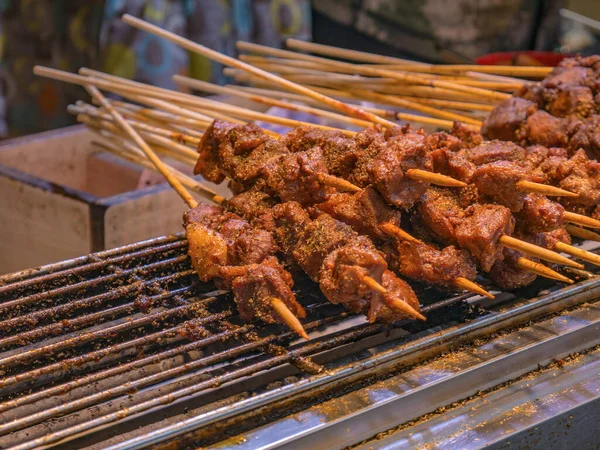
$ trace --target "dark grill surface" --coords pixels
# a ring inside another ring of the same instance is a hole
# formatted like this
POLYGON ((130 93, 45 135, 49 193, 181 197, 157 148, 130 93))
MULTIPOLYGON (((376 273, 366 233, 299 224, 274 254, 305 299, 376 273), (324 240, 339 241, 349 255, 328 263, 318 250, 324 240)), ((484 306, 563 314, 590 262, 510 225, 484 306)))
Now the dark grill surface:
MULTIPOLYGON (((313 339, 301 342, 283 327, 241 323, 229 294, 214 291, 211 285, 199 283, 186 256, 187 242, 180 236, 168 236, 0 278, 0 448, 35 448, 46 445, 67 448, 104 447, 154 431, 196 415, 232 405, 256 395, 281 391, 282 387, 302 383, 317 374, 338 374, 345 363, 365 359, 383 344, 390 346, 436 332, 489 312, 494 304, 464 302, 469 296, 446 297, 432 290, 422 289, 418 292, 429 320, 424 324, 408 322, 393 327, 367 323, 326 302, 310 281, 297 281, 296 290, 309 315, 303 324, 313 339)), ((256 418, 226 430, 215 428, 214 435, 197 436, 198 442, 216 442, 224 436, 267 419, 256 418)), ((554 285, 541 282, 523 294, 530 297, 554 285)), ((506 296, 503 301, 513 301, 515 296, 506 296)))

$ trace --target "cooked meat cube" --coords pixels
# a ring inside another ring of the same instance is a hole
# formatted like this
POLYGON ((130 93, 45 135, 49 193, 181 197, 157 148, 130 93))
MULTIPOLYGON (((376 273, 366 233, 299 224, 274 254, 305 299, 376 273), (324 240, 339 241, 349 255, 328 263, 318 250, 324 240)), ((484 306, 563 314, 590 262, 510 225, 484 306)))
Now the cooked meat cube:
POLYGON ((357 236, 348 225, 334 219, 328 215, 322 214, 305 227, 302 232, 298 243, 294 246, 293 253, 295 259, 303 270, 314 280, 318 280, 321 267, 325 258, 337 248, 356 242, 361 242, 365 247, 369 246, 370 241, 365 236, 357 236))
POLYGON ((380 230, 380 225, 384 223, 391 223, 400 227, 401 214, 399 210, 389 207, 379 193, 372 187, 368 187, 354 194, 340 193, 331 195, 327 201, 316 205, 316 208, 349 225, 358 233, 366 235, 374 241, 379 242, 388 236, 380 230))
POLYGON ((311 205, 325 200, 331 194, 336 190, 323 185, 318 178, 318 174, 327 172, 327 168, 323 159, 321 148, 317 146, 306 151, 295 153, 289 153, 270 160, 261 170, 261 174, 271 192, 279 197, 283 202, 290 201, 296 201, 303 205, 311 205))
POLYGON ((588 68, 577 66, 568 68, 560 67, 555 69, 543 80, 542 85, 546 88, 557 88, 563 86, 585 86, 588 82, 588 80, 593 79, 595 75, 594 75, 593 71, 588 68))
POLYGON ((561 86, 555 89, 549 89, 545 91, 546 110, 552 115, 558 117, 567 117, 574 116, 582 118, 591 116, 595 111, 594 97, 590 88, 582 86, 561 86))
POLYGON ((526 155, 526 150, 512 142, 507 142, 496 140, 487 141, 477 146, 466 149, 460 152, 468 161, 478 166, 499 161, 520 161, 524 159, 526 155))
POLYGON ((525 85, 514 94, 515 96, 529 101, 535 104, 540 108, 544 108, 544 99, 543 95, 544 93, 544 89, 540 83, 531 83, 525 85))
POLYGON ((274 199, 262 190, 254 188, 252 188, 236 195, 228 200, 228 206, 247 219, 259 217, 264 214, 270 212, 270 210, 276 203, 274 199))
POLYGON ((186 226, 186 233, 188 241, 189 253, 193 267, 201 281, 205 282, 220 276, 220 268, 229 264, 228 244, 220 234, 201 223, 193 222, 186 226))
POLYGON ((584 149, 590 158, 600 159, 600 115, 594 115, 586 120, 583 120, 579 122, 575 132, 571 136, 568 147, 571 151, 573 153, 580 149, 584 149))
POLYGON ((544 111, 537 111, 526 119, 525 123, 517 133, 517 141, 533 143, 550 147, 563 147, 567 146, 569 139, 569 135, 572 131, 573 125, 570 121, 554 117, 544 111))
POLYGON ((532 193, 526 196, 523 209, 516 215, 517 219, 527 232, 532 234, 550 231, 564 226, 565 222, 564 217, 564 207, 560 204, 550 200, 546 197, 541 195, 532 193))
POLYGON ((517 261, 520 257, 524 257, 522 253, 508 248, 503 248, 503 259, 496 262, 492 267, 488 273, 491 281, 502 289, 508 290, 517 289, 529 285, 537 278, 536 274, 526 270, 523 270, 517 267, 517 261))
POLYGON ((321 261, 322 265, 316 278, 319 282, 323 294, 333 303, 349 303, 359 301, 365 298, 369 299, 373 294, 373 290, 363 282, 364 276, 369 276, 380 282, 383 274, 387 269, 387 264, 381 253, 376 250, 369 241, 367 245, 352 243, 339 247, 327 253, 321 261))
MULTIPOLYGON (((244 266, 246 273, 241 276, 235 276, 232 281, 231 288, 238 307, 241 319, 245 321, 250 321, 258 318, 267 323, 285 323, 273 309, 270 302, 270 298, 277 298, 283 302, 297 318, 303 318, 307 315, 301 305, 296 302, 295 297, 291 289, 293 282, 288 272, 284 271, 275 258, 269 258, 261 263, 244 266)), ((227 268, 221 272, 227 277, 227 268)))
POLYGON ((476 170, 476 166, 466 158, 464 157, 462 152, 459 153, 453 152, 446 148, 443 148, 432 151, 431 155, 433 166, 433 171, 439 173, 450 176, 458 180, 468 183, 470 183, 476 170))
POLYGON ((562 176, 558 184, 562 188, 579 194, 579 197, 566 199, 564 200, 573 205, 592 206, 597 205, 600 201, 600 162, 588 158, 583 150, 579 150, 568 160, 561 166, 562 176))
POLYGON ((516 97, 511 97, 495 108, 485 120, 482 129, 482 134, 489 139, 496 139, 504 141, 511 141, 515 140, 516 133, 527 119, 528 115, 533 113, 538 108, 535 104, 527 100, 516 97))
POLYGON ((462 222, 464 215, 464 210, 460 205, 456 195, 446 189, 436 188, 430 188, 420 200, 417 204, 416 213, 415 215, 435 240, 443 244, 451 244, 456 242, 456 229, 462 222))
POLYGON ((517 164, 507 161, 497 161, 495 162, 479 166, 473 175, 472 181, 480 192, 494 201, 507 207, 514 212, 518 212, 522 210, 527 194, 518 189, 517 183, 522 180, 532 180, 528 172, 517 164))
POLYGON ((387 295, 384 296, 378 293, 372 295, 370 301, 369 307, 367 315, 371 322, 377 320, 383 323, 392 323, 406 318, 403 314, 391 309, 386 302, 387 299, 400 299, 405 302, 415 310, 418 311, 420 307, 418 299, 416 295, 409 285, 390 271, 387 270, 382 273, 381 285, 387 290, 387 295))
POLYGON ((484 204, 473 204, 465 210, 465 215, 460 225, 456 229, 456 242, 463 248, 469 250, 474 257, 478 260, 481 267, 485 272, 489 271, 494 263, 503 258, 503 246, 499 244, 499 239, 504 235, 511 235, 514 229, 515 222, 513 217, 508 209, 500 205, 484 204))
POLYGON ((398 252, 398 271, 406 277, 426 283, 444 286, 450 288, 454 287, 454 280, 460 276, 471 280, 476 277, 476 267, 473 259, 467 250, 460 250, 453 246, 449 246, 439 250, 429 245, 404 241, 400 241, 397 246, 398 252))
POLYGON ((356 141, 347 137, 341 132, 324 130, 308 126, 300 126, 289 132, 281 138, 282 143, 292 152, 304 152, 316 146, 321 147, 325 159, 326 165, 331 173, 340 176, 348 175, 351 172, 357 157, 356 141))
MULTIPOLYGON (((484 138, 482 134, 476 131, 472 128, 470 128, 459 122, 454 122, 452 129, 450 130, 450 134, 459 140, 458 146, 464 148, 471 148, 480 145, 484 142, 484 138)), ((454 150, 453 146, 448 145, 449 150, 454 150)))
POLYGON ((206 179, 215 183, 220 183, 226 178, 219 167, 218 150, 219 145, 227 138, 228 132, 236 125, 225 121, 214 120, 203 135, 198 147, 199 156, 193 173, 200 174, 206 179))
POLYGON ((388 203, 407 210, 424 194, 428 187, 428 183, 410 179, 404 175, 410 169, 421 169, 431 171, 433 167, 425 136, 415 133, 395 137, 386 143, 386 144, 370 162, 368 169, 372 182, 388 203))

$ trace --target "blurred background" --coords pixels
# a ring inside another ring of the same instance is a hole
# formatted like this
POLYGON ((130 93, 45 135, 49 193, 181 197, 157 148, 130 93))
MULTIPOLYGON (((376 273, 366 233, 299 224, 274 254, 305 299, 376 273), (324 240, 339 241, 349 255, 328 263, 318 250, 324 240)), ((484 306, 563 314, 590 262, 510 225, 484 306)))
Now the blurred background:
POLYGON ((600 2, 577 0, 501 0, 495 1, 461 0, 450 2, 444 0, 406 1, 383 0, 147 0, 1 0, 0 5, 0 138, 12 137, 71 125, 75 119, 66 113, 65 108, 84 94, 81 88, 51 82, 32 76, 32 66, 42 64, 72 71, 84 66, 164 87, 175 88, 170 75, 177 73, 219 83, 226 82, 219 66, 201 57, 193 56, 165 41, 125 26, 118 19, 124 13, 135 15, 222 52, 235 56, 235 42, 240 39, 280 48, 288 37, 430 62, 466 63, 472 62, 552 65, 555 61, 546 54, 514 52, 528 50, 547 51, 563 54, 598 52, 598 34, 600 30, 600 2), (480 56, 506 51, 511 53, 478 60, 480 56))

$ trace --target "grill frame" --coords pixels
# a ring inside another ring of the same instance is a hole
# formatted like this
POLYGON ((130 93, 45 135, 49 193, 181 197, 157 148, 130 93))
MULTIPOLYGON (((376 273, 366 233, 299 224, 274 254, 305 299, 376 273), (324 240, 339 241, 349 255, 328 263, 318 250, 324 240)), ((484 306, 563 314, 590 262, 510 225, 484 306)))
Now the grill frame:
MULTIPOLYGON (((166 427, 111 447, 115 449, 134 449, 157 444, 216 423, 257 411, 266 406, 311 393, 318 396, 334 387, 356 383, 365 378, 381 376, 400 365, 414 364, 423 359, 474 337, 493 332, 494 327, 507 327, 553 311, 585 301, 586 293, 600 288, 600 279, 589 272, 579 272, 579 275, 594 277, 524 304, 503 313, 491 314, 489 308, 486 316, 460 326, 455 323, 444 324, 434 337, 419 336, 419 332, 407 335, 406 329, 415 328, 412 324, 398 324, 394 327, 377 324, 358 325, 303 344, 288 345, 295 339, 291 332, 280 332, 248 341, 248 336, 257 330, 263 333, 278 328, 252 324, 235 324, 226 336, 215 335, 187 344, 185 352, 192 351, 197 347, 203 348, 207 343, 214 344, 223 337, 245 335, 245 349, 267 349, 264 353, 249 357, 258 359, 261 365, 239 370, 231 379, 209 379, 202 384, 176 391, 183 401, 204 387, 199 396, 225 382, 235 383, 249 376, 255 376, 259 370, 274 370, 292 364, 303 370, 320 368, 308 358, 329 351, 335 351, 340 347, 378 337, 391 330, 404 336, 400 339, 397 335, 390 340, 397 343, 386 352, 361 361, 339 366, 335 371, 303 377, 297 382, 259 394, 251 398, 237 402, 235 407, 228 406, 210 411, 175 426, 166 427)), ((177 273, 146 279, 148 267, 157 268, 151 264, 167 265, 164 260, 152 263, 152 255, 164 250, 168 254, 185 249, 185 240, 181 233, 149 240, 46 266, 0 277, 0 294, 24 292, 43 283, 53 283, 65 274, 78 276, 83 273, 109 269, 114 274, 89 280, 82 283, 92 283, 94 290, 108 280, 125 279, 130 281, 117 294, 122 296, 134 293, 137 298, 132 302, 105 309, 101 300, 97 305, 100 310, 79 320, 71 320, 72 332, 76 334, 93 319, 100 317, 107 322, 110 315, 128 311, 135 311, 137 300, 146 296, 144 289, 155 289, 154 303, 171 298, 179 301, 179 306, 172 306, 159 313, 157 317, 177 314, 177 308, 194 309, 183 301, 186 295, 196 293, 198 289, 190 285, 179 289, 162 289, 158 281, 168 282, 195 277, 186 256, 175 256, 167 261, 183 268, 177 273), (122 270, 117 264, 132 262, 132 256, 137 261, 143 261, 147 256, 151 262, 145 266, 122 270)), ((95 421, 90 427, 90 421, 84 422, 85 427, 72 426, 67 428, 68 432, 61 430, 25 442, 15 447, 20 449, 57 445, 96 431, 157 410, 177 400, 169 393, 168 403, 162 398, 145 404, 145 408, 136 414, 137 407, 128 407, 126 413, 119 410, 111 414, 114 420, 95 421)), ((321 300, 316 301, 308 307, 309 312, 317 317, 306 324, 307 331, 348 320, 349 315, 321 300), (331 316, 331 310, 338 312, 331 316)), ((40 296, 31 295, 19 298, 17 302, 0 304, 0 311, 11 311, 17 306, 27 307, 32 304, 77 291, 81 286, 74 285, 54 293, 47 291, 40 296)), ((470 295, 462 295, 435 301, 424 308, 430 312, 469 302, 490 307, 495 305, 470 295)), ((11 355, 0 354, 0 362, 8 362, 14 367, 45 353, 35 348, 30 352, 15 352, 11 355)), ((195 302, 205 304, 218 303, 223 297, 218 295, 208 286, 202 284, 200 292, 205 297, 195 302)), ((134 324, 125 322, 115 325, 123 330, 142 323, 152 322, 155 317, 142 313, 134 324)), ((52 343, 54 349, 68 348, 77 343, 86 344, 80 334, 75 340, 52 343)), ((227 315, 214 317, 216 313, 210 311, 200 321, 235 319, 235 312, 230 311, 227 315)), ((113 329, 108 331, 101 324, 99 329, 86 332, 95 334, 86 337, 90 339, 117 331, 113 329)), ((51 323, 44 325, 43 332, 60 332, 64 324, 51 323)), ((131 367, 126 364, 111 369, 109 359, 107 371, 126 372, 131 367)), ((160 327, 153 338, 173 333, 175 327, 165 330, 160 327)), ((0 344, 7 345, 17 343, 17 338, 0 337, 0 344)), ((16 405, 0 402, 0 413, 20 404, 18 399, 16 405)), ((111 355, 115 352, 102 349, 93 358, 111 355)), ((44 416, 40 414, 32 416, 32 427, 44 416)), ((30 336, 41 338, 42 331, 32 329, 30 336)), ((113 391, 103 392, 97 394, 117 398, 113 391)), ((0 321, 0 331, 7 329, 6 321, 0 321)), ((28 379, 33 379, 45 374, 31 373, 28 379)), ((233 354, 227 349, 225 361, 230 360, 233 354)), ((128 391, 129 385, 118 390, 123 395, 128 391)), ((57 387, 50 387, 53 393, 57 394, 62 391, 57 387)), ((179 346, 174 348, 176 354, 183 353, 179 346)), ((155 376, 159 380, 166 373, 159 373, 155 376)), ((0 431, 6 431, 5 425, 0 424, 0 431)), ((150 384, 148 390, 153 390, 156 384, 150 384)), ((5 388, 9 385, 4 381, 0 386, 5 388)), ((35 391, 29 399, 37 399, 35 391)), ((66 409, 64 404, 54 407, 66 409)), ((192 367, 184 364, 186 371, 192 367)), ((13 321, 8 324, 22 323, 13 321)))

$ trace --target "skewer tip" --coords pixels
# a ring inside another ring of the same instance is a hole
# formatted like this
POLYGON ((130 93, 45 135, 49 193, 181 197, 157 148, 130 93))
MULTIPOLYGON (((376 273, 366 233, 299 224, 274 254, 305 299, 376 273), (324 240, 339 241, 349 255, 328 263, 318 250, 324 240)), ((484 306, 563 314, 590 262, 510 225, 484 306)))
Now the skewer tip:
MULTIPOLYGON (((407 303, 397 298, 390 297, 386 288, 370 276, 364 276, 363 281, 367 286, 380 293, 384 296, 386 304, 392 309, 396 311, 404 314, 409 317, 424 321, 426 321, 426 318, 407 303)), ((372 320, 370 316, 368 320, 372 320)), ((371 311, 368 315, 371 316, 371 311)))
POLYGON ((273 308, 279 316, 289 327, 293 331, 303 338, 309 340, 308 334, 307 334, 299 320, 292 312, 283 301, 278 298, 273 297, 271 300, 271 304, 273 308))
POLYGON ((419 169, 410 169, 406 171, 406 176, 411 179, 416 180, 427 182, 431 184, 448 187, 454 187, 463 188, 467 186, 466 183, 448 176, 419 169))
POLYGON ((579 194, 553 186, 540 183, 533 182, 526 180, 521 180, 516 183, 517 188, 522 192, 531 193, 529 192, 537 193, 542 195, 551 196, 568 197, 572 198, 579 197, 579 194))
POLYGON ((454 283, 458 288, 469 291, 475 293, 479 295, 485 296, 491 299, 495 299, 495 296, 476 283, 466 278, 462 277, 457 277, 454 281, 454 283))

